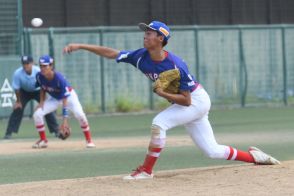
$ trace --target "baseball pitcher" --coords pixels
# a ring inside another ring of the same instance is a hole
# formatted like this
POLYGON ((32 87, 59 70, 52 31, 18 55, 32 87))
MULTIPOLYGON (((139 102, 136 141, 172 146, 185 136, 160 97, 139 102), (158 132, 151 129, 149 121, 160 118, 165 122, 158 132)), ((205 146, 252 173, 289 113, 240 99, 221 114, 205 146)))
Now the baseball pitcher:
POLYGON ((140 23, 139 28, 145 32, 144 37, 144 48, 131 51, 118 50, 101 46, 85 44, 70 44, 64 48, 64 53, 69 53, 81 49, 89 51, 101 56, 116 60, 118 63, 121 62, 129 63, 138 69, 150 79, 154 82, 154 92, 172 103, 170 106, 158 114, 153 120, 151 127, 151 137, 145 161, 134 172, 123 178, 128 180, 153 178, 153 167, 166 143, 166 131, 180 125, 184 125, 193 141, 202 151, 206 155, 211 158, 216 159, 236 160, 258 164, 279 164, 279 161, 255 147, 250 147, 248 152, 239 150, 230 146, 218 144, 215 139, 212 128, 208 119, 208 115, 211 105, 209 96, 203 87, 190 73, 186 64, 181 58, 170 52, 163 49, 171 36, 169 27, 163 23, 158 21, 154 21, 149 24, 140 23))

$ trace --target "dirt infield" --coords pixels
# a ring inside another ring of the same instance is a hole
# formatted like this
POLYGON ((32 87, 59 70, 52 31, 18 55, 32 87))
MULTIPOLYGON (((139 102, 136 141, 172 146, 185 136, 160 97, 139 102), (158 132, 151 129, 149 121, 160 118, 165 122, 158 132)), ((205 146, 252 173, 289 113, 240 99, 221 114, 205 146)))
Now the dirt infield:
MULTIPOLYGON (((48 141, 49 148, 45 149, 32 149, 31 147, 34 143, 34 141, 28 140, 0 140, 0 155, 6 154, 25 153, 39 153, 43 151, 49 151, 72 150, 80 150, 84 149, 85 145, 84 140, 72 140, 71 138, 65 141, 60 140, 56 138, 48 141)), ((282 136, 279 132, 269 132, 253 134, 243 133, 229 133, 221 134, 216 136, 218 143, 222 144, 223 143, 225 144, 235 142, 239 144, 254 144, 258 143, 260 145, 264 143, 274 142, 292 142, 294 137, 294 132, 289 130, 290 131, 284 131, 282 136), (261 140, 259 139, 261 134, 263 135, 261 140)), ((100 149, 115 148, 142 147, 147 147, 149 142, 149 137, 133 137, 129 138, 125 138, 95 139, 94 142, 96 144, 96 148, 100 149)), ((193 146, 194 144, 191 139, 187 134, 183 136, 169 136, 167 139, 167 146, 193 146)))
POLYGON ((288 161, 276 166, 256 166, 248 164, 220 167, 213 167, 197 169, 176 170, 172 171, 158 172, 153 180, 129 181, 122 180, 122 176, 113 176, 90 178, 61 180, 14 184, 10 185, 0 185, 1 195, 28 196, 42 195, 50 196, 54 195, 63 196, 65 195, 70 196, 102 196, 107 195, 111 196, 116 195, 145 196, 149 195, 171 196, 175 195, 179 196, 212 195, 245 195, 284 195, 294 195, 294 161, 288 161))
MULTIPOLYGON (((281 165, 273 166, 256 166, 251 164, 247 164, 201 168, 168 171, 156 172, 154 180, 132 181, 125 181, 121 179, 123 175, 76 179, 58 180, 24 183, 0 185, 0 195, 29 196, 41 195, 72 196, 121 195, 119 196, 129 195, 133 196, 142 195, 178 196, 211 195, 283 195, 294 195, 294 161, 285 161, 281 165)), ((70 149, 77 150, 85 148, 84 141, 69 140, 65 142, 55 139, 50 141, 48 149, 35 150, 31 148, 31 141, 25 141, 17 140, 8 142, 4 141, 0 142, 0 154, 31 153, 40 153, 45 150, 48 151, 57 151, 70 149)), ((98 139, 95 142, 98 148, 114 148, 140 146, 148 146, 148 138, 143 137, 141 138, 98 139)), ((173 136, 168 138, 167 146, 183 146, 194 145, 189 137, 178 137, 173 136)), ((241 138, 239 142, 251 143, 255 139, 252 134, 248 137, 239 135, 235 138, 241 138)), ((222 135, 217 138, 222 142, 232 141, 233 134, 228 135, 222 135)), ((275 135, 267 135, 267 141, 271 140, 282 139, 275 135)), ((286 135, 283 140, 291 140, 292 136, 286 135)))

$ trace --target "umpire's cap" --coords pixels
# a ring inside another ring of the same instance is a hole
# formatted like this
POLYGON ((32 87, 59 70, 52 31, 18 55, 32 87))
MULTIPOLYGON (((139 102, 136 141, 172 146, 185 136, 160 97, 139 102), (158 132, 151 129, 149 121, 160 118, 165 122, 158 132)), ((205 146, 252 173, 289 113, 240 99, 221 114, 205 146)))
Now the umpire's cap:
POLYGON ((23 55, 21 58, 21 63, 24 64, 28 64, 33 62, 33 58, 31 56, 27 55, 23 55))
POLYGON ((48 55, 44 55, 40 57, 39 62, 40 65, 48 65, 53 64, 53 58, 48 55))
POLYGON ((149 29, 149 30, 153 30, 156 31, 162 35, 163 35, 165 40, 167 41, 170 37, 170 31, 169 27, 165 24, 159 21, 153 21, 148 25, 144 23, 139 23, 138 25, 141 30, 145 31, 149 29))

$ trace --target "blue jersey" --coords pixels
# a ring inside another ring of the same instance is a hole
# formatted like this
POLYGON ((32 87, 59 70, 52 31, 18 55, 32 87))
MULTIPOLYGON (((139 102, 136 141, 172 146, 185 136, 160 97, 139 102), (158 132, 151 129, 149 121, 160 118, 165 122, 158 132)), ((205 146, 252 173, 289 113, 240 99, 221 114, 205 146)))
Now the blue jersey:
POLYGON ((39 72, 36 77, 37 79, 37 83, 42 89, 48 93, 53 97, 58 100, 60 100, 69 96, 72 88, 68 82, 62 74, 54 71, 54 77, 52 80, 48 80, 39 72))
POLYGON ((12 86, 14 90, 18 90, 22 89, 25 91, 29 92, 33 92, 39 90, 39 87, 36 87, 36 76, 37 74, 40 70, 40 68, 34 65, 32 67, 32 73, 29 75, 27 74, 23 68, 23 67, 18 68, 14 73, 13 75, 12 86))
POLYGON ((159 74, 165 71, 173 69, 177 69, 180 71, 179 90, 188 91, 193 91, 198 85, 198 83, 190 73, 186 64, 183 60, 178 57, 170 52, 166 52, 166 58, 162 61, 158 62, 154 62, 151 58, 147 49, 143 48, 133 51, 120 51, 120 52, 116 59, 117 62, 123 62, 130 63, 142 72, 149 78, 154 81, 158 78, 159 74))

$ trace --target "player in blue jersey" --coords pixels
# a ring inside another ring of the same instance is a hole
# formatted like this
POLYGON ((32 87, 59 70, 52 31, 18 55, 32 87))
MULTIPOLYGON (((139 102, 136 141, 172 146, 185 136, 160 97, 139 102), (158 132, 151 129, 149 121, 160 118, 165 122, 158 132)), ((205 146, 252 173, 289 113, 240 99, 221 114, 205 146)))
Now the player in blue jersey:
POLYGON ((132 174, 123 178, 127 180, 140 179, 146 179, 154 177, 152 171, 156 161, 165 145, 166 135, 166 131, 180 125, 184 125, 195 144, 202 150, 204 154, 211 158, 218 159, 236 160, 260 164, 279 164, 279 161, 261 151, 255 147, 250 147, 248 152, 238 150, 232 147, 218 144, 215 139, 212 128, 208 119, 208 115, 211 104, 209 96, 205 90, 189 72, 187 65, 182 59, 172 53, 162 49, 168 42, 170 35, 170 28, 163 23, 158 21, 154 21, 149 24, 140 23, 139 28, 145 32, 144 37, 144 48, 132 51, 122 51, 102 46, 83 44, 69 44, 63 49, 64 53, 69 53, 80 49, 87 50, 101 56, 116 60, 118 62, 123 62, 130 63, 142 72, 149 78, 156 83, 160 80, 163 75, 173 77, 166 73, 175 70, 178 74, 177 79, 165 78, 171 82, 176 89, 176 93, 171 93, 164 90, 160 85, 154 89, 155 93, 171 102, 173 104, 157 115, 153 120, 151 128, 151 137, 147 154, 144 163, 135 170, 132 174))
POLYGON ((54 70, 53 60, 54 59, 47 55, 43 55, 39 60, 39 63, 41 70, 36 76, 37 80, 37 84, 41 87, 40 96, 40 102, 33 116, 35 124, 40 136, 40 140, 36 142, 33 146, 33 148, 46 148, 48 141, 45 134, 44 115, 56 110, 58 106, 62 105, 62 109, 63 119, 61 127, 69 127, 68 120, 69 115, 69 111, 73 112, 74 116, 78 120, 81 127, 83 131, 86 141, 86 148, 92 148, 96 145, 92 142, 90 128, 85 114, 80 103, 77 95, 75 91, 68 82, 62 74, 54 70))
MULTIPOLYGON (((34 65, 33 58, 28 55, 22 55, 21 60, 22 66, 15 70, 13 75, 12 86, 15 92, 16 96, 16 101, 9 119, 4 139, 9 139, 12 137, 12 133, 18 133, 19 127, 20 127, 24 111, 25 108, 28 102, 32 100, 39 102, 40 98, 40 88, 36 86, 36 75, 40 70, 39 66, 34 65)), ((54 133, 57 135, 59 126, 56 119, 54 111, 46 115, 45 117, 50 133, 54 133)))

